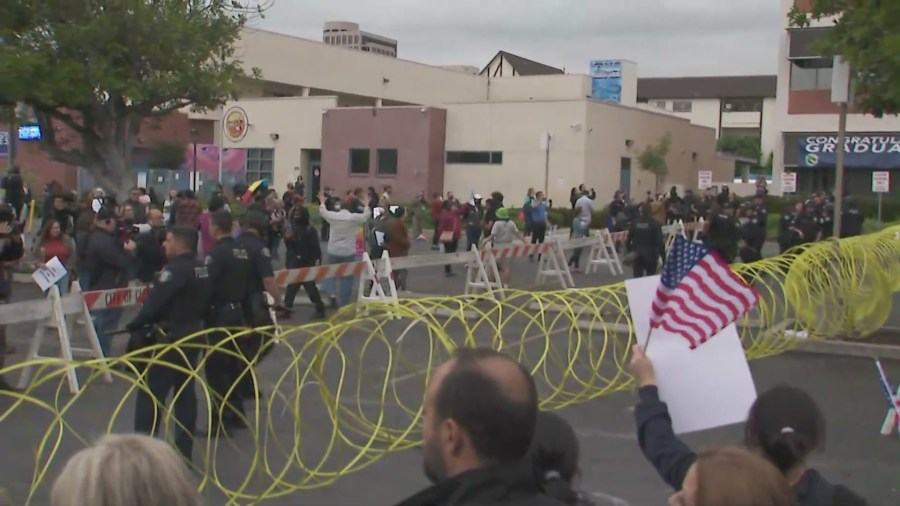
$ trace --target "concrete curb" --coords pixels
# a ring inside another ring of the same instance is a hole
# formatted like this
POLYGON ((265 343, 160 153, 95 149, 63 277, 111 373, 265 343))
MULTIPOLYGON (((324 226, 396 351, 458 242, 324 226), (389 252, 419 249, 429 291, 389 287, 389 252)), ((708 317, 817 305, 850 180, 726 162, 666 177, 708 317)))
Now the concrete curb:
POLYGON ((852 357, 900 360, 900 346, 895 346, 865 343, 861 343, 841 341, 817 341, 802 341, 795 351, 820 354, 852 357))

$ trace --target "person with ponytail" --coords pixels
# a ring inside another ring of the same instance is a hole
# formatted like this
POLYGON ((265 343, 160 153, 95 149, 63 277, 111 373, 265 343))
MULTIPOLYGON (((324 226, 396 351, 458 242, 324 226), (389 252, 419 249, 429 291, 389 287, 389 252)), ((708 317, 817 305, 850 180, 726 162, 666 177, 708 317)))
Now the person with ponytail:
POLYGON ((579 444, 575 431, 568 422, 558 415, 550 412, 538 412, 535 434, 529 454, 536 477, 540 484, 544 494, 564 504, 575 506, 629 506, 626 502, 620 499, 600 493, 587 494, 573 489, 573 483, 579 472, 579 444))
MULTIPOLYGON (((825 438, 825 423, 823 415, 814 400, 803 390, 788 386, 778 386, 759 395, 750 410, 745 427, 745 445, 777 468, 793 489, 797 506, 866 506, 867 502, 844 486, 832 484, 815 470, 808 467, 806 463, 810 455, 821 447, 825 438)), ((663 480, 677 491, 687 488, 685 480, 698 463, 698 455, 675 435, 667 406, 659 397, 653 365, 639 346, 634 346, 630 368, 639 386, 639 401, 635 409, 639 445, 648 461, 654 466, 663 480)))

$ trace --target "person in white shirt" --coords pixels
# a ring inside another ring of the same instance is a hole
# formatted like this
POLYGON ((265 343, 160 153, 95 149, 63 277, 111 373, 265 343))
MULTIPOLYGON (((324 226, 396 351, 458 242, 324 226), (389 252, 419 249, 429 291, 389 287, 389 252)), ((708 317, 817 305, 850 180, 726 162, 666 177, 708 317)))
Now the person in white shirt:
MULTIPOLYGON (((358 228, 365 223, 369 214, 369 210, 367 206, 359 213, 352 213, 348 210, 341 208, 341 203, 337 200, 333 205, 333 211, 327 208, 325 195, 320 192, 318 198, 320 203, 319 212, 321 216, 330 226, 330 233, 327 245, 327 263, 332 264, 356 262, 356 241, 358 228)), ((347 306, 350 302, 353 286, 353 277, 327 280, 326 288, 330 295, 332 308, 347 306)))
MULTIPOLYGON (((594 201, 592 198, 592 192, 588 192, 582 184, 581 191, 581 195, 575 202, 574 216, 572 226, 572 238, 574 239, 587 237, 589 233, 592 217, 594 210, 594 201)), ((583 248, 576 248, 568 262, 571 269, 576 271, 579 269, 580 259, 583 248)))

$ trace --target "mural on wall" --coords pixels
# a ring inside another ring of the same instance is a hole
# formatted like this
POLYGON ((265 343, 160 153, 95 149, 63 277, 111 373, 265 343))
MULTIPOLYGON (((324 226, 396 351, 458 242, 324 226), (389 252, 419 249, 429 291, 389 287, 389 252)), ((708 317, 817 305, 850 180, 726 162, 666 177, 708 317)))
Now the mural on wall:
MULTIPOLYGON (((224 186, 232 186, 237 183, 244 182, 246 170, 247 153, 245 148, 223 148, 222 153, 222 182, 224 186)), ((218 181, 219 149, 215 144, 198 144, 196 151, 196 170, 202 183, 218 181)), ((194 158, 194 145, 189 143, 186 147, 185 162, 182 169, 185 178, 189 183, 190 173, 195 171, 194 158)))

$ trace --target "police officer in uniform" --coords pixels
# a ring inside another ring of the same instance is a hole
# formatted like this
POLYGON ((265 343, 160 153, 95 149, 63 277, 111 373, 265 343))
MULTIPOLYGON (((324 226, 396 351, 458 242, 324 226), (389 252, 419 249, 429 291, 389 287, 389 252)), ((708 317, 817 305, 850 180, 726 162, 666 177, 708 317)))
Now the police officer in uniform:
POLYGON ((841 227, 840 233, 841 237, 853 237, 861 235, 863 231, 864 216, 859 210, 855 200, 848 198, 845 201, 845 206, 842 212, 841 227))
POLYGON ((658 260, 665 257, 665 242, 661 225, 651 216, 652 210, 652 205, 646 203, 641 206, 640 215, 631 225, 628 238, 628 247, 635 255, 633 266, 633 274, 635 278, 654 275, 657 271, 658 260))
POLYGON ((820 228, 819 222, 814 215, 816 208, 812 205, 808 204, 801 207, 799 212, 795 214, 794 218, 790 226, 791 240, 792 246, 797 246, 811 243, 816 241, 820 228))
POLYGON ((741 226, 741 236, 742 246, 740 249, 740 254, 741 260, 745 263, 751 263, 762 259, 762 248, 765 242, 766 236, 766 227, 765 222, 761 221, 755 207, 749 207, 744 210, 744 216, 745 220, 741 226))
POLYGON ((793 233, 790 229, 796 217, 802 208, 803 203, 796 203, 793 208, 786 206, 783 209, 779 222, 779 230, 778 241, 781 255, 794 246, 794 242, 793 233))
POLYGON ((708 226, 704 240, 705 245, 712 250, 720 254, 723 259, 729 264, 734 262, 737 256, 738 244, 740 237, 739 223, 733 217, 733 207, 723 208, 719 201, 712 203, 712 209, 708 226))
MULTIPOLYGON (((242 303, 245 325, 254 328, 267 327, 273 324, 265 294, 266 292, 274 301, 276 311, 285 313, 279 288, 275 281, 270 252, 264 242, 264 235, 270 221, 266 214, 251 210, 242 217, 242 232, 236 243, 247 252, 252 268, 249 284, 242 303)), ((269 333, 259 332, 243 338, 239 344, 245 357, 249 362, 249 367, 252 367, 266 356, 271 349, 269 343, 271 339, 269 333)), ((243 373, 240 390, 246 399, 255 399, 257 394, 250 374, 243 373)))
POLYGON ((179 342, 182 338, 203 330, 203 320, 209 307, 210 291, 208 271, 195 257, 196 230, 185 227, 173 227, 167 234, 164 246, 170 263, 160 272, 157 284, 150 291, 146 301, 137 315, 125 328, 132 332, 142 331, 153 326, 158 344, 179 344, 156 354, 154 363, 147 366, 144 379, 148 391, 138 390, 135 405, 135 432, 158 435, 163 427, 162 412, 155 403, 164 404, 169 394, 174 392, 175 445, 187 461, 192 459, 193 435, 197 417, 197 398, 192 374, 178 369, 193 370, 200 351, 199 343, 179 342))
MULTIPOLYGON (((233 216, 229 211, 221 210, 214 213, 211 218, 211 233, 216 242, 205 261, 209 274, 212 296, 208 327, 231 329, 244 327, 243 301, 249 289, 254 269, 249 253, 232 235, 233 216)), ((206 374, 210 390, 215 397, 212 418, 213 430, 246 428, 242 395, 233 392, 226 400, 226 395, 237 381, 245 363, 237 355, 240 351, 230 333, 225 330, 208 335, 210 342, 214 347, 206 361, 206 374)))

